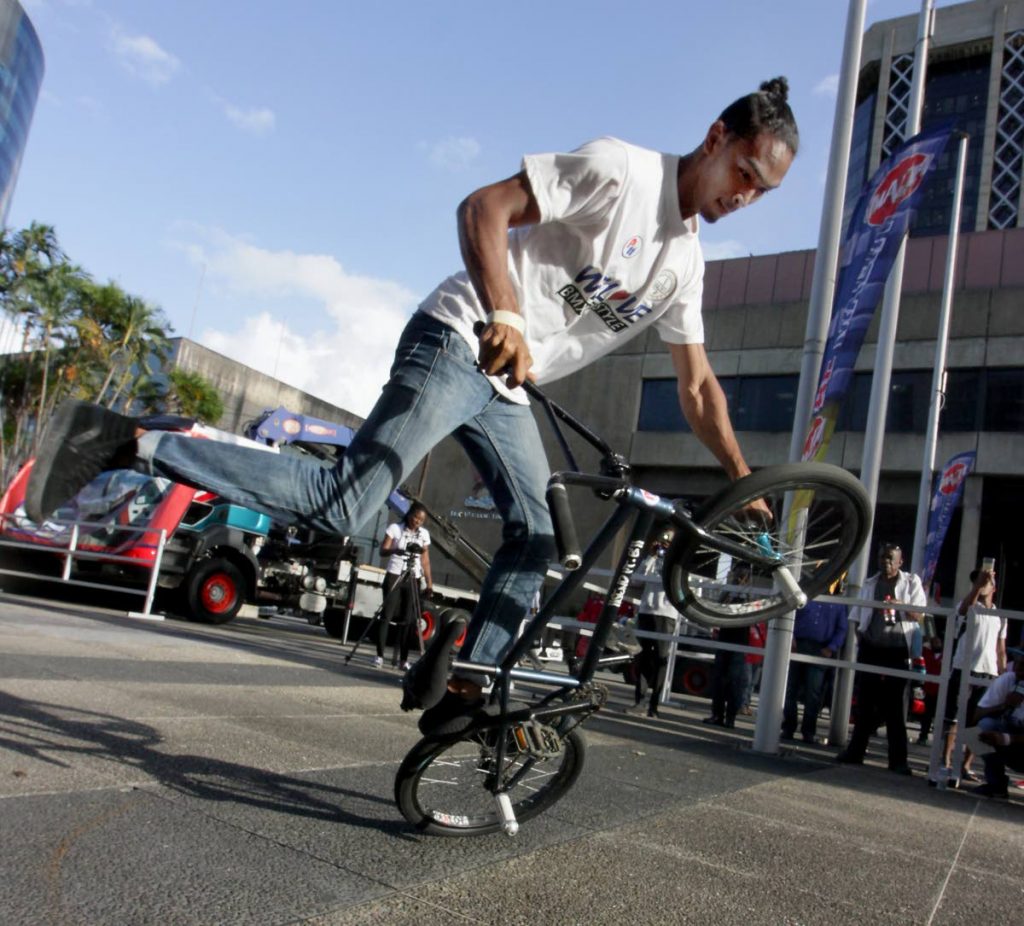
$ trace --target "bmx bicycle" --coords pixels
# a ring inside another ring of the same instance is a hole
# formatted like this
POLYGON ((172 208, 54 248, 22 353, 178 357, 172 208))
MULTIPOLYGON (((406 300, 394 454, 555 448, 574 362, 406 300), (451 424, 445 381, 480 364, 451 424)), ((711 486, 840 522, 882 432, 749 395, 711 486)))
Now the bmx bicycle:
POLYGON ((545 411, 570 469, 552 474, 547 491, 559 560, 566 573, 498 666, 457 660, 452 667, 484 674, 494 680, 485 706, 473 714, 444 723, 421 739, 404 758, 395 777, 395 799, 404 818, 421 830, 432 835, 469 836, 518 831, 520 823, 540 814, 568 792, 582 771, 587 745, 580 726, 607 702, 607 690, 593 679, 597 669, 632 657, 601 656, 629 584, 654 525, 672 525, 676 535, 664 557, 663 579, 668 599, 687 618, 709 627, 745 626, 790 612, 827 588, 847 568, 868 538, 871 521, 870 501, 857 478, 830 464, 800 463, 768 467, 734 482, 691 513, 684 504, 632 485, 627 462, 594 433, 528 382, 523 385, 545 411), (627 538, 584 659, 569 676, 518 667, 521 660, 577 588, 603 552, 631 521, 627 538), (568 496, 569 486, 589 488, 614 506, 610 515, 583 552, 578 540, 568 496), (581 473, 559 421, 567 425, 602 455, 599 474, 581 473), (726 582, 731 564, 746 563, 752 571, 752 582, 740 593, 726 582), (530 683, 546 692, 529 704, 512 698, 512 682, 530 683), (761 498, 774 514, 770 521, 749 506, 761 498))

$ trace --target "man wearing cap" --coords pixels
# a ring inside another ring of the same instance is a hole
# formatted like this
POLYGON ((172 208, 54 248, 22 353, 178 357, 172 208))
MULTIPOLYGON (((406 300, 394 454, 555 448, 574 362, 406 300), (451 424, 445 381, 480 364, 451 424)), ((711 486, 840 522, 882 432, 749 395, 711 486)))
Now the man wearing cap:
POLYGON ((1024 649, 1012 648, 1007 651, 1013 659, 1010 668, 992 683, 980 700, 974 714, 974 719, 980 728, 979 739, 995 750, 982 756, 985 768, 985 782, 973 791, 976 795, 994 798, 1007 798, 1009 781, 1006 769, 1024 770, 1024 649))

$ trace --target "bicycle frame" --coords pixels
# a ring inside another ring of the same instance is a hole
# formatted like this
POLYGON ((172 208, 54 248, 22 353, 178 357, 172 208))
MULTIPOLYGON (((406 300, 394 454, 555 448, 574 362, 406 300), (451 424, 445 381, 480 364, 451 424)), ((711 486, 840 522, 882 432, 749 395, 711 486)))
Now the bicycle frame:
MULTIPOLYGON (((588 687, 600 666, 630 661, 631 655, 602 659, 602 653, 654 523, 667 522, 713 549, 771 569, 795 608, 807 600, 777 554, 768 551, 759 554, 724 537, 706 533, 679 502, 664 498, 634 486, 624 478, 629 466, 592 432, 529 383, 526 390, 543 405, 573 471, 554 473, 548 483, 548 497, 560 559, 568 571, 497 667, 456 659, 452 668, 495 677, 489 701, 499 704, 499 734, 496 739, 496 766, 504 769, 509 747, 508 731, 517 730, 520 751, 530 751, 528 724, 534 721, 549 722, 573 715, 584 715, 579 722, 602 707, 603 693, 588 687), (576 672, 566 676, 516 667, 558 611, 578 589, 603 552, 632 517, 634 522, 608 589, 585 656, 576 672), (579 553, 565 490, 568 484, 588 488, 615 502, 615 508, 584 552, 579 553), (557 421, 565 422, 603 454, 602 468, 616 476, 579 473, 575 468, 575 460, 557 421), (509 711, 512 682, 518 680, 552 687, 540 701, 521 710, 509 711), (589 689, 586 697, 573 699, 571 693, 589 689)), ((513 833, 519 828, 507 793, 531 767, 531 757, 508 782, 497 778, 488 786, 497 799, 506 832, 513 833)))

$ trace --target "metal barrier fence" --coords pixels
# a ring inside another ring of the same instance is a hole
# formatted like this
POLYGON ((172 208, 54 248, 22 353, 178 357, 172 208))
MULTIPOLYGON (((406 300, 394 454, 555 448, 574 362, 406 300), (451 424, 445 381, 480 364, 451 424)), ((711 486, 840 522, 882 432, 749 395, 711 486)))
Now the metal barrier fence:
MULTIPOLYGON (((153 562, 135 557, 79 548, 81 527, 96 528, 96 522, 55 520, 51 523, 69 528, 66 544, 56 542, 59 538, 45 544, 14 540, 5 534, 0 534, 0 548, 30 551, 40 556, 51 554, 64 562, 59 576, 0 567, 0 574, 45 581, 53 581, 65 584, 145 596, 142 611, 127 611, 129 616, 163 620, 163 616, 151 613, 167 536, 167 530, 117 524, 117 530, 137 534, 158 534, 157 544, 139 544, 137 548, 154 550, 153 562), (76 560, 130 565, 151 571, 145 589, 124 584, 114 585, 95 581, 73 578, 73 567, 76 560)), ((0 514, 0 524, 11 524, 20 528, 22 519, 15 516, 0 514)))

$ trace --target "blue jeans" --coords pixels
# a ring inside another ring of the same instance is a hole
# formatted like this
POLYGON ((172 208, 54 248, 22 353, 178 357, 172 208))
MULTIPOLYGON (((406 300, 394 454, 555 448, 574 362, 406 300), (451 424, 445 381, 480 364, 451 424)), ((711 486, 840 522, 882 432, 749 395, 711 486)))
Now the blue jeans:
POLYGON ((271 454, 255 449, 152 431, 140 440, 140 458, 148 460, 151 473, 214 492, 235 503, 263 511, 279 522, 298 524, 341 536, 356 533, 385 503, 389 495, 439 441, 449 434, 460 444, 487 485, 504 522, 502 540, 484 584, 461 652, 475 662, 496 665, 510 644, 541 583, 554 550, 552 528, 544 493, 550 472, 531 408, 505 400, 477 369, 474 353, 464 339, 449 327, 421 313, 410 320, 399 341, 389 379, 371 413, 333 469, 289 454, 271 454))

